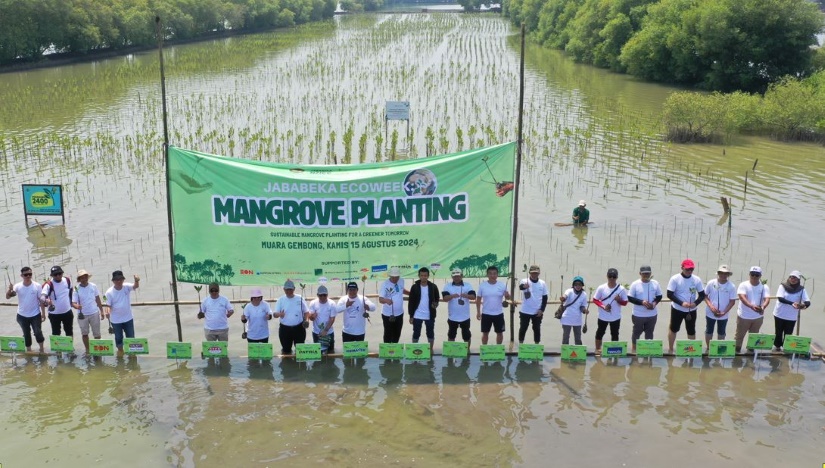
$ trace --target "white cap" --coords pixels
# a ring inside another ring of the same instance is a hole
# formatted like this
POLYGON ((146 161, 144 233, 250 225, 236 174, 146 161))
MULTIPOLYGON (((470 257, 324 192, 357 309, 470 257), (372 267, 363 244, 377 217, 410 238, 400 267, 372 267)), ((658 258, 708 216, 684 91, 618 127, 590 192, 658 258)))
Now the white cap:
POLYGON ((263 297, 263 294, 261 289, 259 288, 252 288, 250 292, 250 296, 251 298, 258 297, 263 297))
POLYGON ((717 270, 718 273, 732 273, 728 265, 723 264, 722 266, 721 264, 717 270))
POLYGON ((578 206, 586 206, 586 204, 585 200, 580 200, 578 204, 578 206))
POLYGON ((760 275, 762 274, 762 270, 761 267, 757 266, 752 266, 749 271, 751 273, 757 273, 760 275))
POLYGON ((390 269, 389 274, 390 277, 400 277, 400 270, 398 267, 394 267, 390 269))
POLYGON ((797 277, 795 278, 800 279, 802 278, 802 274, 799 271, 795 270, 789 274, 789 277, 797 277))

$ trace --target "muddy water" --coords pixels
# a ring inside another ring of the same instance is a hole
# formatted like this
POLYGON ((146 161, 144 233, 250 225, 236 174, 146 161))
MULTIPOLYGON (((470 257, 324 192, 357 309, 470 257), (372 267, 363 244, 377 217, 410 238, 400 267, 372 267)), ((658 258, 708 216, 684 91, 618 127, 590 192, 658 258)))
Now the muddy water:
MULTIPOLYGON (((290 362, 246 363, 239 323, 232 323, 229 361, 216 365, 198 359, 178 366, 161 358, 163 342, 177 337, 170 307, 142 307, 136 311, 137 334, 151 339, 152 355, 133 361, 0 358, 2 413, 7 415, 0 462, 13 466, 37 459, 65 463, 145 460, 152 464, 217 466, 329 461, 341 464, 536 465, 552 461, 657 466, 702 461, 718 466, 782 459, 793 465, 822 463, 814 448, 823 433, 820 362, 789 363, 785 358, 715 363, 658 360, 648 363, 566 365, 551 357, 540 364, 456 364, 439 358, 429 364, 323 362, 307 367, 290 362)), ((814 259, 822 257, 824 155, 820 146, 784 144, 752 137, 734 138, 724 146, 668 146, 657 139, 661 103, 673 89, 570 63, 557 52, 528 49, 525 155, 517 265, 539 263, 554 294, 577 273, 597 287, 608 267, 620 268, 620 282, 631 282, 641 262, 653 265, 655 277, 664 283, 686 255, 698 260, 697 274, 707 280, 719 263, 731 264, 737 284, 751 264, 761 264, 773 289, 792 268, 805 273, 815 306, 803 317, 802 333, 825 342, 816 281, 825 271, 814 259), (595 225, 587 230, 559 227, 580 198, 587 199, 595 225), (720 195, 733 199, 731 229, 721 216, 720 195)), ((172 140, 178 146, 257 159, 329 163, 345 161, 343 134, 353 128, 352 162, 389 159, 380 112, 385 100, 408 99, 413 103, 412 137, 398 157, 410 157, 514 139, 518 60, 512 28, 498 17, 454 15, 382 15, 349 17, 304 29, 178 47, 167 50, 172 140), (365 155, 359 156, 358 138, 367 134, 365 155), (427 126, 436 137, 428 143, 427 126)), ((52 264, 93 271, 93 281, 104 287, 114 268, 144 277, 136 301, 170 299, 156 55, 149 53, 63 68, 0 75, 0 171, 0 260, 10 275, 29 264, 42 279, 52 264), (68 198, 66 227, 42 218, 43 229, 23 227, 20 183, 64 183, 68 198)), ((183 337, 198 344, 202 335, 192 307, 183 309, 183 337)), ((1 307, 0 335, 18 335, 13 308, 1 307)), ((559 349, 561 330, 549 317, 542 328, 548 349, 559 349)), ((182 299, 198 299, 192 285, 181 285, 182 299)), ((369 342, 380 342, 380 323, 368 330, 369 342)), ((246 290, 225 288, 230 298, 244 298, 246 290)), ((436 343, 445 339, 446 325, 438 323, 436 343)), ((266 296, 277 297, 281 289, 268 284, 266 296)), ((629 339, 629 323, 624 324, 620 338, 629 339)))

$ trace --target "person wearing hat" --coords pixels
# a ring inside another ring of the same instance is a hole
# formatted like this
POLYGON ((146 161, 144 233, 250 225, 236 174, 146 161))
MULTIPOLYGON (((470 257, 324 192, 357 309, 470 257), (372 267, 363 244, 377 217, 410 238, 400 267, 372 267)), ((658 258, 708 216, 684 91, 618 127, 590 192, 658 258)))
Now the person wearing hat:
POLYGON ((601 354, 602 345, 602 341, 608 327, 610 327, 611 341, 618 341, 621 318, 622 307, 628 303, 628 297, 627 292, 623 286, 618 283, 618 270, 614 268, 609 268, 606 275, 607 282, 599 286, 594 293, 593 298, 593 303, 597 305, 599 315, 597 323, 597 330, 595 336, 595 354, 601 354))
POLYGON ((383 343, 398 343, 400 340, 404 314, 403 295, 409 293, 404 286, 404 281, 400 276, 400 270, 397 266, 390 269, 388 280, 384 281, 379 290, 380 295, 378 299, 379 303, 383 305, 382 310, 382 319, 384 328, 383 343))
POLYGON ((586 204, 585 200, 580 200, 577 207, 573 211, 572 217, 574 225, 587 225, 589 222, 590 211, 586 208, 586 204))
POLYGON ((343 313, 343 319, 342 342, 353 342, 364 341, 365 337, 367 319, 369 311, 376 311, 376 306, 372 301, 364 295, 358 296, 358 286, 356 282, 349 282, 347 285, 347 294, 339 299, 338 304, 338 314, 343 313))
POLYGON ((87 355, 89 352, 89 337, 90 327, 94 339, 101 339, 100 325, 101 321, 105 316, 102 302, 100 298, 101 294, 96 284, 90 282, 91 274, 82 269, 77 272, 77 283, 75 302, 71 303, 73 307, 78 310, 78 325, 82 335, 82 339, 87 355))
POLYGON ((312 301, 309 305, 309 319, 313 324, 313 329, 312 334, 314 343, 320 343, 321 347, 322 353, 334 353, 335 342, 333 325, 335 321, 338 309, 336 304, 328 300, 328 290, 326 286, 322 285, 317 288, 317 298, 312 301))
POLYGON ((775 338, 773 351, 782 351, 786 335, 792 335, 801 310, 807 309, 810 305, 810 300, 804 286, 799 283, 802 277, 800 271, 795 270, 789 273, 788 279, 779 286, 776 294, 777 302, 773 313, 775 321, 775 338))
POLYGON ((40 284, 32 280, 33 274, 32 269, 27 266, 21 269, 22 281, 8 286, 5 298, 10 300, 13 296, 18 296, 18 308, 16 320, 22 330, 26 350, 30 353, 32 344, 32 333, 39 346, 40 354, 45 352, 44 346, 45 338, 42 332, 42 324, 46 319, 46 311, 40 299, 42 288, 40 284))
POLYGON ((73 290, 70 279, 63 276, 64 272, 60 266, 53 266, 50 271, 51 279, 44 283, 41 292, 41 301, 48 309, 48 316, 52 330, 52 335, 61 335, 61 327, 67 336, 73 336, 73 327, 74 315, 72 309, 73 290))
POLYGON ((286 280, 283 286, 284 295, 277 299, 275 306, 275 316, 280 318, 279 334, 279 338, 282 348, 281 355, 289 355, 293 354, 293 344, 302 344, 306 342, 306 329, 308 326, 307 320, 309 312, 308 307, 304 299, 301 295, 295 294, 295 283, 291 280, 286 280))
POLYGON ((448 341, 455 341, 459 327, 461 330, 462 340, 470 345, 471 339, 471 323, 470 302, 476 301, 477 297, 476 293, 472 285, 464 281, 463 276, 463 271, 459 268, 453 268, 451 271, 451 281, 444 286, 442 290, 442 299, 447 302, 448 316, 447 322, 448 326, 448 341))
POLYGON ((735 336, 737 352, 741 352, 745 337, 749 333, 759 333, 764 320, 764 311, 768 306, 770 302, 770 293, 767 287, 761 282, 762 270, 760 266, 752 266, 749 271, 749 279, 741 283, 737 289, 737 293, 739 300, 735 336))
POLYGON ((520 321, 520 325, 518 334, 519 340, 519 344, 523 344, 528 327, 532 324, 533 338, 535 344, 539 344, 541 339, 541 325, 548 298, 548 292, 546 284, 543 280, 539 278, 540 270, 539 265, 531 265, 528 271, 528 277, 521 280, 519 286, 521 292, 522 298, 521 310, 519 315, 520 321))
POLYGON ((134 319, 131 307, 131 292, 138 289, 140 285, 140 277, 135 274, 133 283, 125 283, 125 276, 121 270, 117 270, 112 273, 112 281, 113 285, 105 292, 106 304, 103 306, 109 308, 104 313, 110 320, 115 336, 115 343, 118 350, 118 356, 123 356, 123 341, 124 335, 128 338, 135 338, 134 319))
POLYGON ((496 344, 502 344, 503 340, 503 334, 505 330, 504 307, 504 300, 511 297, 506 288, 506 284, 497 280, 499 272, 497 266, 489 266, 486 271, 488 280, 481 282, 477 294, 478 297, 476 301, 477 319, 481 321, 481 331, 482 333, 481 344, 487 345, 490 329, 493 328, 496 333, 496 344))
POLYGON ((220 294, 220 288, 218 284, 214 282, 208 285, 209 295, 203 299, 200 308, 199 318, 204 319, 204 335, 206 341, 220 341, 227 342, 229 339, 229 323, 228 319, 234 314, 234 309, 228 298, 220 294))
POLYGON ((648 265, 642 265, 639 272, 640 278, 631 284, 628 291, 628 302, 633 303, 632 314, 632 322, 633 324, 631 346, 631 353, 635 354, 637 341, 644 332, 645 340, 652 340, 655 327, 658 315, 657 307, 663 298, 663 294, 658 281, 652 279, 652 268, 648 265))
POLYGON ((574 334, 574 340, 576 345, 582 345, 581 334, 583 319, 583 315, 588 313, 587 307, 588 301, 588 295, 583 291, 584 283, 583 277, 579 276, 574 276, 571 287, 559 298, 564 307, 564 311, 560 320, 563 330, 563 335, 562 344, 569 344, 570 335, 571 329, 574 334))
POLYGON ((704 286, 700 278, 693 274, 695 263, 688 258, 681 262, 681 272, 672 276, 667 287, 667 296, 671 301, 671 313, 668 337, 668 353, 673 354, 676 335, 680 330, 682 321, 684 321, 687 334, 689 339, 694 340, 696 335, 695 329, 698 305, 704 301, 705 295, 704 286))
POLYGON ((270 334, 268 321, 272 319, 272 312, 268 303, 263 300, 263 291, 259 288, 253 288, 250 292, 250 302, 244 306, 241 318, 242 323, 247 324, 246 329, 246 338, 249 343, 269 343, 270 334))
POLYGON ((421 333, 422 323, 426 328, 426 334, 430 347, 432 353, 435 338, 434 327, 437 309, 441 297, 437 286, 433 283, 429 281, 430 271, 427 267, 423 267, 418 270, 418 275, 419 279, 415 281, 410 290, 408 305, 408 310, 410 317, 410 322, 413 326, 412 343, 418 343, 421 333))
POLYGON ((726 326, 728 322, 728 314, 735 304, 737 298, 736 287, 728 280, 732 273, 728 265, 720 265, 717 271, 717 277, 708 282, 705 288, 706 318, 706 324, 705 337, 706 345, 709 352, 709 343, 713 336, 714 328, 717 330, 717 339, 724 340, 726 336, 726 326))

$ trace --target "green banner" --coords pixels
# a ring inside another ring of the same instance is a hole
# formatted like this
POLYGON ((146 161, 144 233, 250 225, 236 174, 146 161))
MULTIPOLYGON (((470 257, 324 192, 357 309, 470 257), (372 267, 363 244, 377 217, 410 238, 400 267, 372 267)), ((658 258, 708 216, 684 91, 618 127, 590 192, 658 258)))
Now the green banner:
POLYGON ((343 343, 343 358, 364 358, 368 357, 368 342, 364 341, 360 341, 358 342, 347 342, 343 343))
POLYGON ((73 337, 69 336, 57 336, 53 335, 49 337, 51 351, 56 352, 73 352, 74 350, 73 337))
POLYGON ((167 359, 192 359, 192 343, 171 342, 167 342, 166 348, 167 350, 167 359))
POLYGON ((442 343, 442 356, 448 358, 466 358, 468 355, 469 347, 468 343, 464 342, 453 342, 447 341, 442 343))
POLYGON ((544 345, 538 344, 520 344, 518 350, 518 356, 519 360, 533 360, 540 361, 544 359, 544 345))
POLYGON ((773 345, 774 336, 769 334, 758 334, 750 333, 748 335, 747 348, 757 350, 768 350, 772 349, 773 345))
POLYGON ((662 340, 637 340, 636 349, 637 349, 636 356, 639 357, 663 357, 663 344, 662 340))
MULTIPOLYGON (((273 345, 270 343, 248 343, 248 358, 251 359, 272 360, 273 356, 273 345)), ((297 350, 296 352, 296 358, 297 356, 297 350)), ((319 349, 320 351, 320 344, 319 349)))
POLYGON ((144 338, 124 338, 123 340, 124 354, 136 355, 141 354, 148 354, 149 352, 148 340, 144 338))
POLYGON ((240 285, 276 284, 288 280, 310 282, 358 280, 365 275, 372 279, 386 278, 389 268, 399 267, 403 277, 414 278, 422 265, 432 270, 462 268, 466 277, 484 277, 487 266, 496 265, 502 278, 509 274, 510 235, 513 206, 515 142, 447 155, 372 164, 316 166, 297 164, 280 164, 211 155, 169 147, 169 194, 174 227, 174 257, 178 281, 240 285), (467 232, 480 232, 501 229, 501 236, 468 236, 467 232))
POLYGON ((792 335, 786 335, 783 345, 783 348, 786 353, 799 354, 809 354, 812 340, 811 337, 804 337, 792 335))
POLYGON ((296 348, 295 357, 297 361, 301 362, 314 361, 318 361, 322 359, 321 343, 303 343, 301 344, 296 344, 296 348))
POLYGON ((24 338, 20 337, 7 337, 3 336, 5 337, 0 337, 0 351, 5 352, 21 353, 26 351, 24 338))
POLYGON ((207 358, 224 358, 228 357, 228 342, 220 341, 215 341, 211 342, 202 342, 202 357, 207 358))
POLYGON ((733 358, 736 354, 735 341, 731 340, 712 340, 709 344, 709 349, 708 358, 733 358))
POLYGON ((404 358, 408 360, 428 360, 431 358, 431 354, 430 347, 429 343, 408 343, 404 345, 404 358))
POLYGON ((504 361, 506 358, 505 345, 480 345, 479 352, 480 360, 485 362, 498 361, 504 361))
POLYGON ((116 347, 113 340, 101 339, 89 339, 89 354, 93 356, 114 356, 116 347))
POLYGON ((587 357, 587 347, 583 345, 571 345, 562 345, 561 350, 561 359, 568 361, 585 361, 587 357))
POLYGON ((627 342, 619 341, 614 342, 610 341, 608 342, 603 342, 601 352, 603 357, 608 358, 617 357, 627 357, 627 350, 628 346, 627 342))
POLYGON ((379 343, 379 358, 386 359, 400 359, 404 357, 404 345, 400 343, 379 343))
POLYGON ((675 344, 675 353, 676 357, 687 357, 691 358, 698 357, 702 357, 703 345, 703 341, 699 340, 677 340, 675 344))

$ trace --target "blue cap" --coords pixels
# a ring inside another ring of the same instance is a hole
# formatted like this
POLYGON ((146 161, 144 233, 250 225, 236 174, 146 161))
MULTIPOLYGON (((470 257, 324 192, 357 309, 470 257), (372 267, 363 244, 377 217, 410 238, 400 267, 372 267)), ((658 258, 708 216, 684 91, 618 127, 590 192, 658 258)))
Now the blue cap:
POLYGON ((574 284, 577 282, 581 282, 582 285, 586 284, 585 283, 583 277, 579 276, 575 276, 572 281, 573 285, 574 284))

